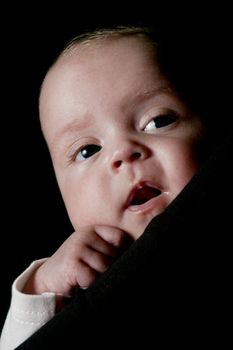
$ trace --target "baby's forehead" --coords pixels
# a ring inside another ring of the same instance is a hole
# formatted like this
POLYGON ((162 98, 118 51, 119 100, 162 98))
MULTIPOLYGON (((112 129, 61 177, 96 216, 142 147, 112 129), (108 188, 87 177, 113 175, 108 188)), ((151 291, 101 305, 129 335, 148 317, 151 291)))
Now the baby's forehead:
POLYGON ((91 59, 92 56, 97 54, 105 56, 110 50, 114 50, 119 51, 123 50, 123 53, 126 53, 127 46, 138 51, 140 49, 148 53, 155 53, 155 48, 153 44, 146 36, 140 35, 130 35, 128 36, 117 36, 97 37, 90 40, 78 42, 75 43, 70 47, 62 51, 54 65, 59 64, 65 64, 74 60, 78 58, 81 60, 91 59))
MULTIPOLYGON (((83 63, 92 62, 97 56, 102 63, 107 57, 114 59, 116 55, 124 57, 125 63, 129 57, 127 54, 127 50, 129 47, 131 51, 135 49, 135 52, 141 52, 145 55, 150 55, 154 57, 156 56, 156 51, 153 43, 149 41, 149 39, 144 36, 134 35, 129 36, 98 37, 88 41, 75 43, 73 46, 65 50, 60 54, 55 62, 48 71, 45 77, 44 82, 45 83, 52 78, 57 74, 61 73, 67 75, 69 71, 73 69, 77 70, 77 63, 81 64, 83 63)), ((42 84, 42 89, 45 85, 47 84, 42 84)))
MULTIPOLYGON (((113 96, 113 86, 117 87, 120 94, 125 94, 129 89, 133 92, 138 89, 151 89, 149 85, 157 83, 158 79, 162 79, 165 77, 161 77, 156 55, 151 53, 151 43, 148 47, 148 42, 144 37, 134 36, 123 36, 125 37, 103 38, 97 38, 85 43, 79 43, 61 55, 47 73, 42 86, 40 100, 40 104, 43 102, 56 105, 63 101, 65 96, 70 92, 70 96, 74 96, 77 90, 87 94, 96 93, 96 88, 99 93, 104 92, 113 96), (121 88, 121 93, 118 89, 121 88)), ((81 94, 75 95, 75 99, 81 98, 81 94)))

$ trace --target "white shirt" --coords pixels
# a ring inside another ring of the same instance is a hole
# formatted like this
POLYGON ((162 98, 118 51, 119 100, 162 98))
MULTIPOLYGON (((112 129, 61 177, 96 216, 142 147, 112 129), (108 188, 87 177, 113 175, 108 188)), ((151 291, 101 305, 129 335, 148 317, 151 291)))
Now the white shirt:
POLYGON ((30 336, 55 315, 56 303, 56 293, 44 293, 40 295, 31 295, 22 293, 23 288, 30 276, 46 259, 39 259, 41 260, 34 261, 14 282, 12 286, 12 293, 11 304, 3 327, 0 339, 0 350, 10 350, 14 349, 30 336))

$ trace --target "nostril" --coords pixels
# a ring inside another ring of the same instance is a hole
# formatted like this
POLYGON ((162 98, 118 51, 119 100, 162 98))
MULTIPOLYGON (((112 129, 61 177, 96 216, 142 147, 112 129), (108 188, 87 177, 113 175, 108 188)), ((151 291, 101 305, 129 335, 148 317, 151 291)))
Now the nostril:
POLYGON ((119 168, 121 166, 122 162, 120 159, 119 161, 115 161, 114 163, 114 167, 117 168, 119 168))
POLYGON ((132 162, 133 161, 139 159, 141 157, 141 153, 139 152, 134 152, 131 156, 130 158, 132 162))
POLYGON ((139 152, 133 152, 132 154, 126 157, 124 158, 126 159, 118 160, 114 161, 113 165, 115 169, 120 168, 123 163, 128 163, 129 161, 129 163, 133 162, 138 159, 141 158, 142 154, 139 152))

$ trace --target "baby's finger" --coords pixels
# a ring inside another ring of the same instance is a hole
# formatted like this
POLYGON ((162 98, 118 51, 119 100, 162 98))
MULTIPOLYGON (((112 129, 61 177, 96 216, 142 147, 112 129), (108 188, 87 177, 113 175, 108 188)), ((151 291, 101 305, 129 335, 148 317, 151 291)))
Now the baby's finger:
POLYGON ((112 245, 117 248, 121 248, 125 246, 129 239, 129 238, 128 234, 120 229, 114 227, 106 226, 96 226, 95 229, 97 234, 101 237, 106 241, 112 245))
POLYGON ((78 231, 74 232, 70 237, 69 240, 69 244, 68 248, 66 247, 70 253, 72 251, 74 256, 79 256, 82 258, 84 252, 87 247, 88 251, 90 248, 99 252, 107 256, 114 258, 116 258, 118 254, 115 248, 115 247, 105 240, 97 233, 91 228, 92 229, 87 228, 83 229, 83 228, 78 231))
POLYGON ((114 246, 108 242, 106 240, 96 233, 93 235, 87 243, 87 247, 92 248, 90 249, 95 250, 103 255, 114 258, 118 257, 116 256, 118 255, 114 246))
POLYGON ((82 288, 87 288, 95 281, 99 274, 98 271, 97 271, 84 262, 83 261, 81 262, 80 260, 79 269, 77 270, 76 283, 77 285, 82 288))
POLYGON ((91 249, 90 250, 85 252, 87 253, 83 255, 82 258, 82 262, 86 264, 91 268, 98 272, 99 273, 104 273, 109 267, 112 263, 112 260, 111 260, 105 255, 101 253, 91 249))

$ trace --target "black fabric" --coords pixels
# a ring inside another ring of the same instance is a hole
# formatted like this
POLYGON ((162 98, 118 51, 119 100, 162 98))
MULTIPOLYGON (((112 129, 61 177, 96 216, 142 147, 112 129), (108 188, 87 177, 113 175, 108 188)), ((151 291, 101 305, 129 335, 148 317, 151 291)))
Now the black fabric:
POLYGON ((226 346, 231 340, 232 288, 232 221, 233 138, 231 134, 221 147, 217 149, 181 193, 161 215, 153 219, 144 233, 113 265, 108 271, 104 274, 87 290, 78 290, 73 302, 57 315, 17 349, 79 349, 83 346, 93 345, 97 348, 113 348, 139 345, 145 349, 169 345, 188 348, 192 346, 226 346))

